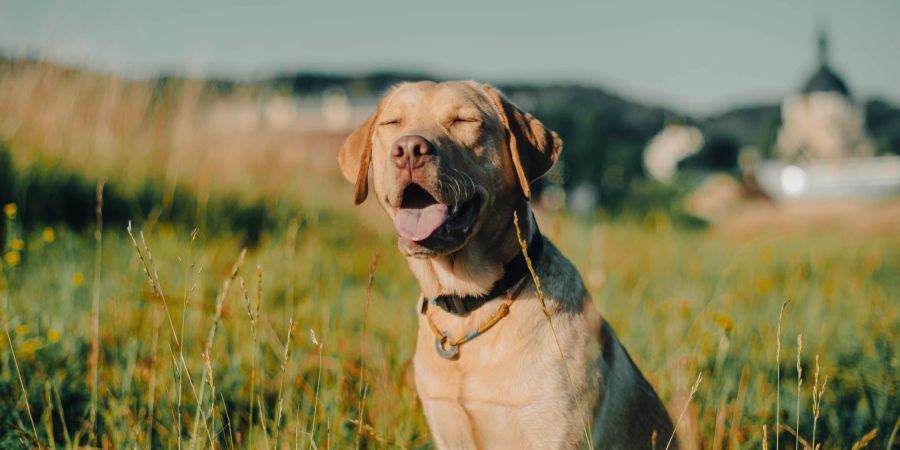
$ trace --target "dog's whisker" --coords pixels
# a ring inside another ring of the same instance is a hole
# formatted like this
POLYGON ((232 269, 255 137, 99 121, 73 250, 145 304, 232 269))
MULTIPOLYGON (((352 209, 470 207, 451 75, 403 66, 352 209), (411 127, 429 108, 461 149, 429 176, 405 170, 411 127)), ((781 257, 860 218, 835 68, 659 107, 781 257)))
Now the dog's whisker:
MULTIPOLYGON (((463 198, 468 198, 469 194, 467 185, 471 180, 466 173, 458 169, 454 168, 452 170, 457 173, 461 175, 458 180, 458 182, 461 186, 461 190, 463 191, 463 198)), ((473 195, 475 191, 473 188, 473 195)))
MULTIPOLYGON (((463 197, 464 193, 462 192, 461 185, 457 179, 447 174, 444 178, 448 186, 452 188, 451 192, 453 197, 451 202, 455 204, 459 203, 463 197)), ((451 168, 450 170, 454 171, 456 170, 451 168)))
POLYGON ((458 169, 454 169, 454 171, 460 174, 461 182, 465 191, 466 196, 468 197, 468 184, 472 184, 473 187, 472 192, 474 195, 475 191, 474 186, 474 182, 468 174, 458 169))
POLYGON ((458 186, 457 193, 458 191, 457 199, 456 197, 455 203, 460 203, 465 197, 466 193, 464 190, 464 185, 461 184, 458 179, 454 178, 453 179, 454 183, 458 186))
POLYGON ((473 196, 477 191, 476 185, 473 179, 468 173, 462 172, 461 172, 469 182, 472 186, 472 190, 473 196))
POLYGON ((454 169, 454 171, 458 173, 462 176, 458 178, 458 182, 459 182, 463 191, 464 198, 468 198, 469 196, 467 185, 464 173, 458 169, 454 169))
POLYGON ((448 182, 448 184, 452 186, 454 190, 454 195, 453 204, 458 203, 461 195, 459 185, 457 181, 452 177, 447 176, 448 182))
POLYGON ((442 192, 446 191, 449 198, 447 199, 448 203, 453 202, 457 195, 456 190, 456 186, 448 181, 450 181, 449 177, 443 176, 438 178, 438 189, 442 192))

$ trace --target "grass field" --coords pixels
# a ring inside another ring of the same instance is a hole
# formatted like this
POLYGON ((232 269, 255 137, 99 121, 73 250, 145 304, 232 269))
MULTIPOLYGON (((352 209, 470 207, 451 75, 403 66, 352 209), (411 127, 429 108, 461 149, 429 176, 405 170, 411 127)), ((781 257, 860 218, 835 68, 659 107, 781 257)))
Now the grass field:
MULTIPOLYGON (((208 153, 218 142, 188 134, 175 138, 162 131, 174 116, 190 131, 202 95, 155 119, 136 113, 133 122, 106 129, 102 121, 88 130, 51 124, 23 107, 39 95, 58 117, 60 125, 78 111, 87 85, 109 83, 40 68, 8 69, 0 78, 0 129, 8 143, 14 182, 0 202, 5 233, 0 250, 0 322, 5 327, 0 353, 0 448, 95 446, 109 448, 430 448, 429 433, 416 398, 410 367, 416 326, 416 284, 395 247, 393 231, 374 205, 351 209, 349 187, 330 175, 311 171, 300 177, 280 166, 275 179, 265 179, 266 166, 242 159, 208 164, 173 163, 192 143, 208 153), (35 198, 63 197, 79 191, 80 222, 60 217, 51 220, 35 198), (107 208, 114 192, 120 207, 107 210, 102 233, 96 233, 95 182, 106 178, 107 208), (149 139, 166 150, 165 157, 138 159, 126 159, 131 143, 149 139), (248 225, 233 218, 245 213, 257 219, 248 225), (28 81, 35 90, 30 97, 21 91, 28 81), (231 192, 215 181, 230 180, 231 192), (134 242, 125 227, 132 220, 134 242)), ((775 228, 735 237, 672 225, 667 216, 579 218, 541 212, 538 218, 543 230, 580 269, 597 305, 675 416, 686 448, 798 448, 896 448, 900 409, 900 237, 888 233, 852 234, 829 227, 782 234, 775 228), (700 373, 703 379, 692 399, 689 390, 700 373)), ((105 105, 113 112, 139 101, 131 93, 149 87, 124 84, 105 105)), ((109 121, 123 120, 121 114, 109 113, 109 121)), ((240 142, 252 149, 253 135, 240 142)))

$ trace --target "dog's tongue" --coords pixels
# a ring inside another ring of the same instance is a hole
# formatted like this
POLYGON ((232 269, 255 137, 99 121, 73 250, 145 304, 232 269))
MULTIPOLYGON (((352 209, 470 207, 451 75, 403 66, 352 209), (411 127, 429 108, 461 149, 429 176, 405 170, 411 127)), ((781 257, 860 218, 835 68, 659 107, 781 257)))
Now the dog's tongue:
POLYGON ((448 209, 446 205, 439 203, 435 203, 423 208, 402 208, 398 210, 394 217, 394 225, 399 235, 404 238, 413 241, 421 241, 429 236, 445 222, 448 216, 448 209))

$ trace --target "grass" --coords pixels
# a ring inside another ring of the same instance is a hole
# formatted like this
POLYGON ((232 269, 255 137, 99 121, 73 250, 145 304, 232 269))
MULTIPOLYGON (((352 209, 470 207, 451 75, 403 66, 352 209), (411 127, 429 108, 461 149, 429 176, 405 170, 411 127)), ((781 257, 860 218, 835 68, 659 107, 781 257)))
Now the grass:
MULTIPOLYGON (((412 448, 428 446, 428 433, 416 401, 409 368, 414 343, 416 285, 393 246, 389 230, 373 234, 355 225, 351 216, 311 222, 300 229, 295 249, 296 271, 285 272, 285 234, 264 235, 262 245, 248 253, 243 268, 235 269, 242 242, 235 237, 198 235, 193 245, 192 260, 205 269, 192 280, 184 277, 190 231, 164 226, 145 236, 154 258, 148 272, 160 288, 151 287, 124 230, 106 229, 102 256, 97 442, 117 447, 153 444, 171 448, 209 445, 247 447, 299 441, 338 448, 355 447, 358 437, 412 448), (249 317, 240 291, 227 287, 233 276, 251 276, 257 264, 267 280, 258 311, 249 317), (381 251, 367 319, 364 309, 371 257, 381 251), (174 329, 184 329, 182 339, 155 326, 169 307, 174 329), (190 301, 160 294, 197 290, 190 301), (183 378, 194 379, 190 388, 179 385, 183 378), (285 297, 291 283, 295 297, 285 297)), ((701 371, 705 378, 678 427, 695 442, 711 449, 714 435, 738 448, 761 447, 761 424, 775 425, 776 367, 773 360, 777 315, 783 297, 793 298, 783 316, 785 335, 803 333, 806 350, 801 356, 793 344, 782 349, 793 355, 779 366, 785 380, 797 379, 797 369, 814 365, 807 355, 819 355, 822 374, 828 376, 828 389, 819 400, 816 439, 828 448, 846 448, 876 427, 885 443, 897 417, 897 299, 900 244, 896 240, 822 235, 789 239, 775 235, 740 242, 694 232, 647 229, 632 223, 593 223, 545 216, 545 228, 582 269, 601 309, 672 411, 688 402, 691 376, 701 371), (746 368, 745 389, 738 387, 746 368)), ((22 263, 3 267, 2 320, 8 326, 32 410, 29 416, 8 351, 3 353, 4 368, 0 376, 6 444, 30 445, 29 417, 35 418, 39 440, 64 442, 63 425, 87 442, 90 404, 91 290, 81 276, 93 265, 93 237, 58 228, 54 242, 46 242, 40 233, 27 233, 22 263), (49 412, 45 384, 60 394, 65 423, 49 412)), ((782 423, 798 421, 801 436, 812 438, 814 391, 802 386, 798 408, 793 404, 778 413, 782 423)), ((780 446, 793 449, 796 437, 782 431, 780 446)), ((794 385, 781 395, 796 396, 794 385)))
MULTIPOLYGON (((109 448, 430 448, 429 433, 415 394, 411 366, 416 329, 417 286, 397 250, 393 230, 371 202, 358 210, 350 207, 350 189, 334 174, 273 168, 269 180, 252 155, 223 165, 173 167, 189 141, 208 152, 220 141, 189 132, 209 101, 199 94, 164 94, 170 112, 139 105, 148 86, 117 81, 119 95, 100 102, 111 124, 81 130, 65 117, 87 107, 78 102, 111 83, 50 68, 6 68, 0 80, 0 131, 6 138, 14 180, 0 201, 4 233, 0 247, 0 321, 9 334, 0 354, 0 448, 95 446, 109 448), (39 214, 46 195, 65 195, 62 178, 82 192, 79 223, 39 214), (127 160, 125 150, 142 138, 167 148, 161 158, 127 160), (96 180, 105 179, 102 242, 95 234, 96 180), (20 89, 30 86, 49 107, 48 118, 35 114, 20 89), (161 186, 143 207, 117 209, 116 201, 138 205, 143 182, 161 186), (257 218, 254 240, 231 222, 236 214, 257 218), (153 208, 182 195, 178 213, 162 214, 153 208), (85 153, 111 156, 95 168, 80 161, 85 153), (238 194, 208 181, 216 179, 233 181, 238 194), (168 136, 166 124, 183 123, 179 137, 168 136), (222 207, 207 208, 228 198, 240 198, 222 207)), ((739 238, 675 226, 664 216, 607 219, 540 213, 541 230, 578 266, 598 307, 670 409, 685 448, 795 448, 807 442, 826 448, 887 448, 895 442, 900 416, 900 361, 897 350, 900 323, 900 237, 886 234, 849 234, 832 228, 787 234, 772 229, 739 238), (814 374, 812 382, 801 383, 801 373, 814 374), (803 352, 792 337, 803 334, 803 352)))

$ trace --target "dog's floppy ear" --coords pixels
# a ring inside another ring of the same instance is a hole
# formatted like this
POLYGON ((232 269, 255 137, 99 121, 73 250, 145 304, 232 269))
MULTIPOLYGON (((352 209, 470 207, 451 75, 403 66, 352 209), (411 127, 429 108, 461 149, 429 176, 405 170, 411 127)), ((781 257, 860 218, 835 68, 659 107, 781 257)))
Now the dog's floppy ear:
POLYGON ((355 184, 353 198, 356 205, 360 204, 366 199, 368 192, 368 185, 367 180, 372 152, 372 141, 376 119, 381 109, 381 102, 375 112, 362 124, 347 137, 341 146, 338 155, 338 162, 343 176, 349 181, 355 184))
POLYGON ((508 100, 496 89, 490 86, 483 86, 484 90, 500 111, 500 118, 502 125, 508 130, 508 140, 512 161, 516 170, 522 191, 526 199, 530 199, 530 183, 543 175, 552 168, 562 149, 562 141, 556 132, 549 130, 538 120, 530 114, 519 109, 508 100))

